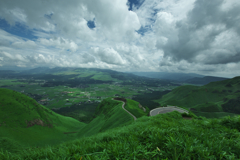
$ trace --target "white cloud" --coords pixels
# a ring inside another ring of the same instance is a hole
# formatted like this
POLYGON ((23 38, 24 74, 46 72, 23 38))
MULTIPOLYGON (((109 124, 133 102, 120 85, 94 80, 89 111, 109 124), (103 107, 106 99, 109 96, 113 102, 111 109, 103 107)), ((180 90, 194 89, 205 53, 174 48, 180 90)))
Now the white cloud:
POLYGON ((97 48, 92 48, 93 53, 98 57, 101 61, 109 64, 120 65, 124 64, 125 62, 119 54, 119 53, 112 48, 104 48, 104 49, 96 47, 97 48))
POLYGON ((20 48, 25 48, 23 49, 29 48, 27 49, 32 48, 36 48, 37 46, 35 42, 30 40, 26 40, 28 41, 17 41, 13 43, 12 44, 13 47, 20 48))
POLYGON ((236 73, 239 66, 240 56, 240 48, 238 44, 240 37, 240 24, 238 20, 240 2, 233 0, 217 0, 213 1, 199 0, 145 0, 139 8, 134 6, 132 11, 128 11, 127 0, 79 0, 59 1, 55 0, 49 1, 40 1, 25 0, 23 1, 14 0, 10 1, 0 1, 0 18, 4 19, 13 26, 17 22, 23 25, 36 37, 32 39, 25 38, 13 35, 1 29, 0 30, 0 65, 11 64, 21 66, 44 66, 89 67, 114 69, 124 71, 168 71, 177 72, 216 73, 228 75, 236 73), (88 27, 88 20, 94 21, 96 28, 91 28, 88 27), (140 29, 141 34, 136 33, 140 29))
POLYGON ((75 52, 78 48, 77 44, 75 42, 65 39, 61 37, 59 37, 55 39, 47 39, 39 38, 38 40, 42 45, 47 46, 53 46, 62 50, 72 50, 70 51, 75 52))

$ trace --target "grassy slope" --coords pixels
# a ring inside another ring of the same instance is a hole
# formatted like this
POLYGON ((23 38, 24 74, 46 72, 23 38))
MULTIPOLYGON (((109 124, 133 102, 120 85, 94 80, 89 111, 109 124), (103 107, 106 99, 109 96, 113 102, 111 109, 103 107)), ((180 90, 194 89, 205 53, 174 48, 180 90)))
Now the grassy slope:
POLYGON ((104 99, 97 108, 95 113, 95 117, 97 118, 94 119, 78 133, 79 138, 80 137, 84 136, 88 136, 96 134, 100 132, 103 132, 109 129, 110 129, 122 126, 130 123, 133 122, 133 117, 128 114, 127 112, 122 109, 122 102, 115 101, 110 98, 106 98, 108 99, 104 99))
POLYGON ((127 99, 127 104, 126 102, 125 109, 127 110, 131 113, 137 118, 139 118, 143 116, 147 116, 148 114, 148 112, 147 109, 145 113, 142 109, 140 109, 138 105, 139 105, 139 102, 133 101, 135 100, 127 99))
POLYGON ((60 71, 52 74, 55 75, 76 75, 76 77, 85 77, 92 76, 91 79, 99 80, 104 81, 120 81, 120 80, 113 78, 109 74, 98 71, 84 70, 75 70, 71 71, 60 71))
POLYGON ((50 144, 56 144, 73 138, 73 135, 65 134, 62 132, 70 132, 82 130, 80 129, 87 125, 74 119, 69 117, 65 117, 55 113, 43 106, 38 104, 35 100, 25 95, 11 90, 5 89, 0 89, 0 124, 1 124, 0 128, 1 132, 0 133, 0 137, 7 137, 24 144, 33 145, 42 145, 47 143, 50 144), (35 125, 27 128, 27 122, 37 120, 38 120, 43 122, 44 126, 39 125, 35 125))
MULTIPOLYGON (((235 77, 235 78, 228 80, 221 81, 217 82, 213 82, 201 87, 193 86, 187 85, 189 86, 182 86, 175 89, 171 92, 165 95, 159 100, 156 101, 163 105, 175 105, 184 107, 189 108, 194 108, 199 111, 196 115, 199 113, 204 116, 204 112, 223 112, 223 110, 222 105, 226 103, 230 100, 232 99, 236 99, 240 96, 240 92, 238 92, 240 89, 240 77, 235 77)), ((218 117, 222 114, 216 114, 219 116, 215 116, 212 113, 213 117, 218 117)), ((226 113, 222 115, 232 115, 225 112, 226 113)))
POLYGON ((62 144, 58 146, 37 149, 37 147, 22 151, 18 154, 11 154, 8 152, 0 152, 0 159, 12 160, 35 159, 92 159, 96 160, 119 159, 168 159, 240 159, 240 143, 239 145, 240 137, 239 130, 240 132, 240 116, 232 118, 226 117, 223 119, 198 119, 184 120, 179 112, 174 111, 166 114, 161 114, 151 117, 142 117, 129 125, 119 128, 115 128, 99 134, 90 137, 78 139, 74 141, 62 144))

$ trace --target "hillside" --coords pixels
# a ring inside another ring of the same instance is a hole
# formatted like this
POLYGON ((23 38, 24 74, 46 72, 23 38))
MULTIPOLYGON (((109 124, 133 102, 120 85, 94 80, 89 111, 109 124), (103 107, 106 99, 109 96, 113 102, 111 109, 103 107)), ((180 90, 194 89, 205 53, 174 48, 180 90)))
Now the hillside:
POLYGON ((210 76, 206 76, 204 77, 197 77, 189 79, 185 81, 186 83, 195 84, 205 85, 211 82, 213 82, 226 80, 229 78, 217 77, 210 76))
POLYGON ((133 123, 120 127, 108 130, 106 132, 97 134, 93 136, 82 138, 56 146, 52 146, 41 148, 30 148, 21 150, 17 153, 8 151, 2 151, 0 155, 0 159, 11 160, 40 159, 78 159, 82 160, 89 159, 100 160, 123 159, 139 159, 143 160, 150 159, 156 160, 179 159, 240 159, 240 152, 239 154, 240 147, 239 143, 240 137, 239 132, 240 116, 234 118, 226 117, 222 119, 214 119, 194 118, 190 120, 183 119, 181 114, 178 112, 171 112, 166 114, 161 114, 150 117, 145 116, 138 119, 133 123))
POLYGON ((0 88, 0 137, 6 137, 25 145, 30 145, 39 146, 47 144, 58 144, 67 140, 73 139, 73 135, 65 134, 63 133, 70 132, 77 132, 81 130, 86 124, 69 117, 65 117, 55 113, 49 109, 37 103, 36 101, 29 97, 16 91, 5 89, 0 88))
POLYGON ((161 79, 177 81, 183 81, 197 77, 203 77, 205 76, 193 73, 177 73, 161 72, 129 72, 135 75, 147 77, 152 78, 161 79))
MULTIPOLYGON (((133 118, 125 111, 122 108, 122 102, 113 100, 110 98, 104 99, 98 106, 95 111, 94 115, 94 119, 88 124, 80 122, 75 119, 68 117, 62 116, 39 104, 34 100, 21 93, 14 91, 6 89, 0 89, 0 94, 3 95, 0 99, 0 137, 5 137, 21 144, 26 145, 37 146, 59 144, 59 143, 81 137, 89 136, 114 128, 126 125, 133 122, 133 118)), ((132 106, 133 109, 141 110, 138 106, 132 106)), ((131 103, 139 104, 136 101, 131 100, 131 103)), ((130 101, 127 105, 131 106, 130 101)), ((143 115, 147 115, 146 113, 143 115)))
MULTIPOLYGON (((229 115, 240 114, 240 77, 236 77, 231 79, 217 82, 212 82, 204 86, 190 86, 192 85, 181 86, 174 89, 169 93, 163 96, 161 99, 157 100, 162 106, 169 105, 175 105, 188 108, 194 111, 196 115, 200 115, 203 116, 205 112, 209 112, 216 113, 213 117, 220 117, 224 115, 229 115)), ((208 118, 212 118, 209 115, 208 118)))
POLYGON ((43 87, 52 87, 62 85, 73 87, 78 86, 82 84, 99 84, 113 82, 131 85, 140 85, 155 86, 162 85, 179 86, 176 84, 170 82, 172 81, 166 80, 154 79, 145 77, 141 77, 130 73, 119 72, 107 69, 87 68, 66 68, 56 67, 54 68, 42 67, 21 71, 6 71, 2 70, 0 73, 0 76, 10 79, 20 79, 24 79, 25 82, 34 83, 36 79, 45 81, 43 87))
MULTIPOLYGON (((112 100, 112 98, 107 98, 102 101, 96 109, 94 116, 95 118, 78 133, 79 138, 80 137, 84 136, 88 136, 96 134, 114 128, 119 127, 132 123, 134 119, 132 119, 134 118, 121 108, 123 107, 122 106, 123 102, 112 100)), ((135 101, 127 102, 128 103, 126 104, 131 105, 131 102, 133 102, 137 104, 139 103, 135 101)), ((140 110, 137 105, 132 107, 136 109, 136 110, 140 110)), ((144 116, 144 113, 143 115, 140 116, 144 116)), ((129 99, 126 100, 129 101, 129 99)))

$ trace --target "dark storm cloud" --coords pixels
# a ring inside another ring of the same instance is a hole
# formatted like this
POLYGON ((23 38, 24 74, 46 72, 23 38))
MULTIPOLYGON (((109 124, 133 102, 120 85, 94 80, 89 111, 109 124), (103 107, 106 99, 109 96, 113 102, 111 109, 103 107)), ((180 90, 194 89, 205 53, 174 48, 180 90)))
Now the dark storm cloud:
POLYGON ((237 46, 235 41, 231 38, 227 40, 224 39, 227 31, 237 40, 239 40, 240 32, 240 6, 236 5, 230 8, 224 8, 224 0, 215 0, 211 1, 207 0, 197 0, 194 4, 194 8, 187 14, 187 18, 176 22, 177 36, 169 36, 166 45, 163 46, 164 53, 164 57, 171 57, 172 60, 176 62, 178 61, 185 60, 191 63, 194 62, 199 62, 205 64, 224 64, 232 62, 240 62, 240 47, 237 46), (216 51, 220 49, 225 50, 225 55, 218 51, 216 51), (225 41, 227 44, 226 46, 225 41))
POLYGON ((222 64, 233 63, 240 62, 240 53, 235 54, 237 55, 230 56, 226 54, 225 55, 221 55, 213 57, 207 57, 209 58, 205 60, 205 64, 222 64))

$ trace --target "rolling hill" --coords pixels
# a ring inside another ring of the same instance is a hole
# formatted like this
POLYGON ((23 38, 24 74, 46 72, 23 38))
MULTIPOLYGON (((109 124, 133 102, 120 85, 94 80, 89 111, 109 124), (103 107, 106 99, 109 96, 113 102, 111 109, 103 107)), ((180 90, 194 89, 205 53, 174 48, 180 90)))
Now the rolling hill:
MULTIPOLYGON (((98 160, 109 159, 203 159, 240 159, 239 149, 240 150, 239 142, 240 138, 239 133, 240 129, 239 125, 240 121, 239 116, 233 117, 225 117, 221 119, 207 119, 203 117, 198 117, 189 111, 192 118, 184 119, 184 115, 176 111, 149 117, 143 115, 146 113, 139 111, 139 103, 132 100, 126 99, 127 104, 126 108, 137 113, 138 117, 136 121, 125 111, 121 108, 122 102, 116 101, 109 98, 102 101, 95 111, 95 118, 87 125, 68 117, 61 116, 42 106, 37 104, 34 100, 20 93, 2 88, 0 92, 4 96, 0 98, 0 118, 1 122, 0 131, 0 159, 13 160, 38 159, 94 159, 98 160), (26 148, 26 144, 32 146, 26 148)), ((225 87, 239 87, 239 79, 237 78, 230 81, 224 81, 221 83, 212 83, 211 87, 220 88, 224 83, 225 87)), ((186 91, 181 93, 187 94, 193 86, 187 86, 186 91)))
POLYGON ((200 115, 202 116, 206 114, 207 118, 220 117, 226 115, 231 115, 240 114, 240 77, 236 77, 231 79, 217 82, 212 82, 206 85, 198 87, 199 86, 190 86, 192 85, 181 86, 174 89, 169 93, 163 96, 161 99, 157 100, 162 106, 169 105, 175 105, 187 108, 193 110, 196 115, 200 115), (211 115, 208 113, 211 112, 211 115))
MULTIPOLYGON (((42 159, 78 159, 82 160, 89 159, 100 160, 123 159, 139 159, 143 160, 148 159, 159 159, 163 160, 172 159, 240 159, 240 154, 239 152, 240 148, 239 143, 240 137, 239 133, 240 129, 238 124, 240 123, 240 116, 231 118, 227 117, 220 119, 209 119, 198 117, 191 120, 183 119, 181 114, 175 111, 169 113, 148 117, 145 116, 138 119, 133 123, 123 126, 111 129, 88 137, 84 137, 58 145, 39 148, 31 147, 33 148, 22 149, 18 152, 11 151, 8 150, 0 151, 0 159, 9 160, 42 159)), ((18 146, 15 143, 15 148, 18 146)))
MULTIPOLYGON (((0 138, 6 138, 9 143, 15 142, 24 145, 39 146, 43 146, 47 144, 52 145, 61 143, 67 141, 82 137, 90 136, 111 129, 129 124, 133 122, 133 118, 127 112, 122 109, 122 102, 113 100, 109 98, 103 100, 96 109, 94 115, 94 119, 88 124, 80 122, 73 118, 60 115, 45 107, 39 104, 31 98, 21 93, 12 90, 6 89, 0 89, 0 95, 4 95, 0 99, 0 138)), ((127 104, 131 107, 132 111, 142 111, 138 106, 138 102, 132 100, 128 100, 127 104)), ((140 117, 148 114, 140 112, 141 113, 137 113, 139 118, 140 117)))
POLYGON ((112 82, 116 82, 124 84, 129 84, 140 85, 142 84, 150 86, 165 85, 176 86, 180 86, 168 80, 152 79, 153 78, 142 77, 129 73, 127 73, 119 72, 107 69, 87 68, 64 68, 58 67, 54 68, 42 67, 38 67, 40 68, 29 69, 31 70, 17 71, 6 71, 4 70, 0 71, 0 76, 3 77, 10 79, 29 79, 29 82, 34 82, 34 79, 43 80, 47 82, 44 85, 44 87, 56 86, 61 85, 66 85, 71 87, 75 87, 80 84, 78 83, 96 84, 112 82))
POLYGON ((6 137, 25 145, 35 145, 39 146, 47 144, 58 144, 65 141, 73 138, 74 136, 63 133, 72 132, 76 132, 81 130, 86 124, 69 117, 65 117, 61 115, 57 114, 49 109, 39 104, 33 99, 25 95, 15 91, 7 89, 0 88, 0 137, 6 137))
POLYGON ((123 102, 116 101, 111 98, 107 98, 102 101, 96 109, 94 116, 95 118, 87 125, 80 131, 78 132, 78 136, 80 137, 84 137, 93 135, 113 128, 120 127, 133 122, 135 120, 127 112, 122 109, 122 104, 123 102))
POLYGON ((161 72, 128 72, 133 74, 136 75, 146 77, 160 79, 170 80, 177 81, 182 81, 180 82, 193 78, 197 77, 201 78, 199 77, 203 77, 205 76, 193 73, 177 73, 161 72))
POLYGON ((207 76, 203 77, 197 77, 189 79, 188 79, 185 81, 186 83, 195 84, 205 85, 211 82, 213 82, 226 80, 229 78, 217 77, 210 76, 207 76))

